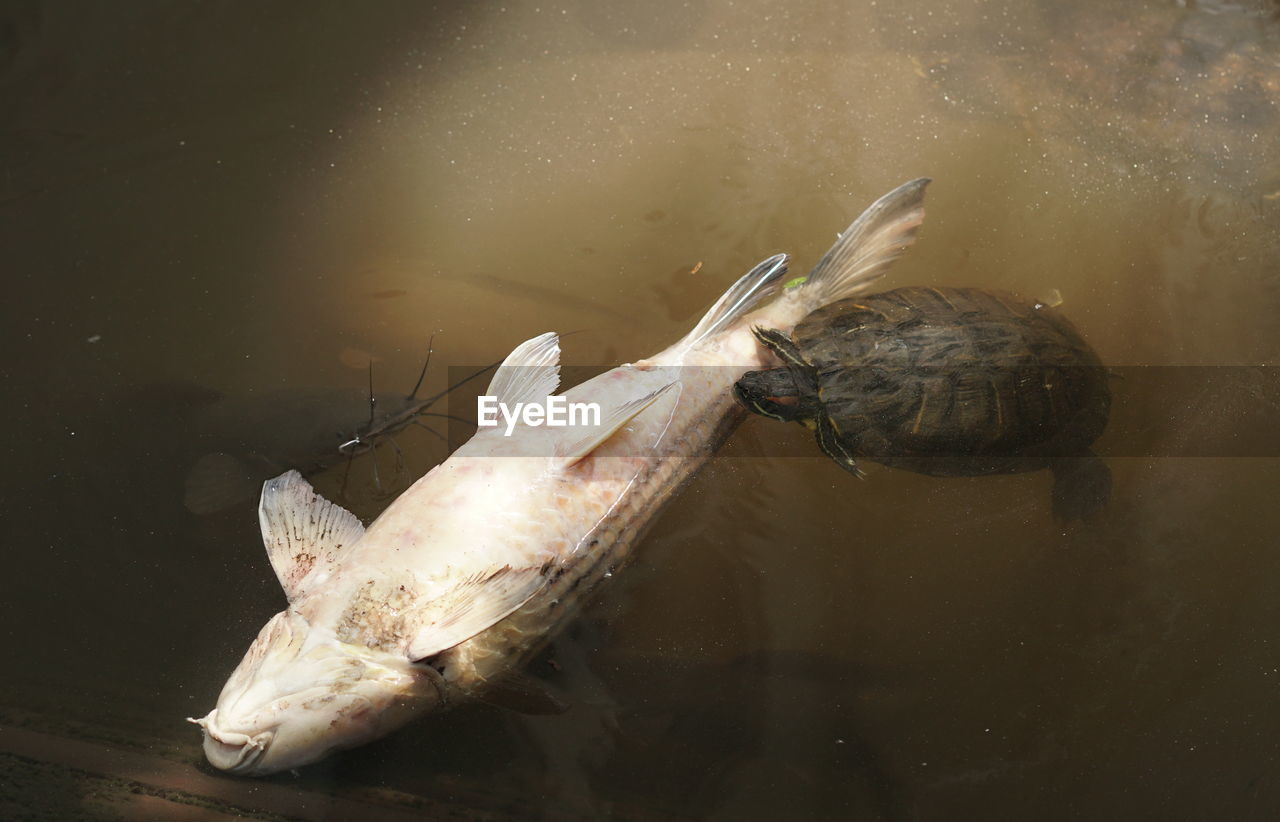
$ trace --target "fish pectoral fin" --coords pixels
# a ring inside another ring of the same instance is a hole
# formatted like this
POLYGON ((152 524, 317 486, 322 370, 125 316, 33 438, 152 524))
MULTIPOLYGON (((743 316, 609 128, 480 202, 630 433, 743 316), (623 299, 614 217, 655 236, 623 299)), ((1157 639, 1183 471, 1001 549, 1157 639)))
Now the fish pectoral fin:
POLYGON ((599 425, 564 428, 564 434, 555 444, 555 456, 565 459, 562 468, 570 467, 584 458, 610 438, 623 426, 655 402, 668 390, 677 384, 679 380, 672 380, 654 391, 602 411, 599 425))
POLYGON ((334 566, 349 546, 356 542, 364 533, 364 526, 353 514, 319 495, 297 471, 292 470, 264 483, 259 508, 259 519, 264 543, 271 563, 288 599, 292 602, 302 594, 302 580, 317 566, 334 566))
POLYGON ((551 685, 525 672, 513 671, 489 683, 478 695, 479 701, 520 714, 535 716, 558 715, 566 712, 570 706, 553 691, 551 685))
POLYGON ((409 644, 408 655, 414 661, 425 659, 459 644, 493 625, 518 609, 547 584, 552 569, 549 564, 514 568, 508 565, 469 576, 427 604, 419 617, 423 624, 409 644))
POLYGON ((486 392, 498 402, 514 409, 517 403, 542 402, 557 390, 559 383, 559 351, 558 336, 553 332, 547 332, 524 342, 515 348, 497 369, 486 392))

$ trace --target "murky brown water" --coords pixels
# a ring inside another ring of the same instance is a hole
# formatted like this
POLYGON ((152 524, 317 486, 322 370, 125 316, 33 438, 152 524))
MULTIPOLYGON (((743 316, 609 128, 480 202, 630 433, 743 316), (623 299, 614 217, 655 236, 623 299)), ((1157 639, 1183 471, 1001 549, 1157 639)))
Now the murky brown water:
MULTIPOLYGON (((379 391, 408 390, 434 332, 433 391, 444 385, 446 369, 498 360, 517 342, 550 328, 572 364, 615 364, 664 348, 752 262, 781 249, 810 265, 869 200, 912 176, 931 175, 928 220, 888 283, 999 287, 1032 295, 1060 290, 1065 310, 1109 365, 1275 365, 1280 358, 1280 22, 1271 2, 757 2, 382 4, 375 13, 343 4, 0 5, 0 244, 5 284, 5 722, 110 739, 198 765, 198 734, 180 720, 210 705, 259 625, 283 604, 257 535, 252 501, 198 517, 184 507, 184 479, 211 450, 261 462, 326 413, 345 427, 329 389, 361 390, 372 354, 379 391)), ((1143 445, 1155 457, 1110 456, 1116 495, 1106 517, 1091 526, 1055 527, 1049 513, 1048 474, 942 480, 874 467, 861 484, 820 458, 755 457, 808 434, 752 419, 653 529, 638 559, 542 660, 574 707, 562 717, 523 717, 481 707, 420 723, 385 741, 276 782, 302 789, 350 791, 361 785, 456 802, 476 813, 620 818, 1269 819, 1280 813, 1280 470, 1274 447, 1249 448, 1251 432, 1267 430, 1280 402, 1271 372, 1236 372, 1206 388, 1125 402, 1126 379, 1114 383, 1119 415, 1099 449, 1114 456, 1146 415, 1169 442, 1143 445), (1195 442, 1242 432, 1229 452, 1194 453, 1195 442)), ((373 490, 368 460, 353 463, 345 502, 371 518, 387 501, 373 490)), ((444 455, 421 430, 397 438, 411 474, 444 455)), ((342 489, 342 465, 317 476, 329 493, 342 489)))

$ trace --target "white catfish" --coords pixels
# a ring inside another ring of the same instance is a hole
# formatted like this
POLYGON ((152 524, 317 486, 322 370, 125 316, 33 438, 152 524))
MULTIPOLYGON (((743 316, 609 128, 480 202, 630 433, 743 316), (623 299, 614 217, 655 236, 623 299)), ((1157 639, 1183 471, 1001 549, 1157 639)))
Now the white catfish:
MULTIPOLYGON (((317 495, 295 471, 265 483, 259 511, 264 543, 290 604, 266 624, 224 687, 214 710, 201 719, 206 756, 215 767, 242 774, 262 775, 302 765, 385 734, 417 714, 476 698, 503 681, 572 616, 578 601, 625 562, 655 514, 743 417, 730 388, 744 372, 775 364, 751 332, 756 325, 787 331, 814 309, 865 290, 910 245, 923 218, 924 179, 917 179, 883 196, 852 224, 808 276, 783 288, 787 257, 780 254, 761 262, 732 286, 682 341, 646 360, 613 369, 566 392, 567 401, 597 403, 602 409, 600 424, 556 428, 521 425, 508 437, 502 427, 484 429, 406 491, 366 530, 355 516, 317 495), (758 310, 757 306, 781 289, 779 297, 758 310)), ((558 389, 558 340, 546 333, 517 347, 497 371, 488 392, 503 403, 543 402, 558 389)))

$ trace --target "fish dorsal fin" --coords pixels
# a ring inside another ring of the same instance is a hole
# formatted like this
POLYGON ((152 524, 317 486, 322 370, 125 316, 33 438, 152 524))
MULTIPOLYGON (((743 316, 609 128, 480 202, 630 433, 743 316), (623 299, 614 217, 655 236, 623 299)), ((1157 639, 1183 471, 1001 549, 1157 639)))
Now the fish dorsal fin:
POLYGON ((815 307, 852 296, 863 291, 888 271, 891 264, 914 242, 916 233, 924 218, 923 201, 925 189, 931 181, 927 178, 918 178, 902 185, 880 198, 865 210, 843 233, 807 276, 804 283, 803 298, 815 307))
POLYGON ((498 402, 514 407, 516 403, 542 402, 557 390, 559 383, 559 349, 558 336, 553 332, 547 332, 524 342, 515 348, 497 369, 486 393, 498 402))
POLYGON ((577 463, 609 439, 623 426, 655 402, 668 390, 677 384, 679 380, 673 380, 646 394, 601 410, 600 424, 566 428, 555 444, 555 456, 564 460, 562 467, 567 468, 577 463))
POLYGON ((763 300, 775 293, 786 274, 789 257, 785 254, 778 254, 760 262, 733 284, 706 313, 695 327, 678 345, 683 348, 691 348, 703 340, 719 332, 749 312, 763 300))
POLYGON ((302 582, 315 567, 333 568, 344 551, 364 534, 364 526, 353 514, 319 495, 297 471, 292 470, 264 483, 259 508, 259 518, 264 542, 271 563, 290 603, 304 594, 302 582))
POLYGON ((517 610, 547 583, 550 564, 514 568, 507 565, 473 574, 461 580, 430 601, 419 616, 423 624, 411 641, 407 650, 409 658, 416 661, 433 656, 474 636, 517 610))

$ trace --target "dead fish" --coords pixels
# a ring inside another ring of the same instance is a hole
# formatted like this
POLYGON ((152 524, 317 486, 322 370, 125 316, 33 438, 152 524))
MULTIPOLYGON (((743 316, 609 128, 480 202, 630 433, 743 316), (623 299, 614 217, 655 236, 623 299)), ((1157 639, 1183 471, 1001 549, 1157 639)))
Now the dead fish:
MULTIPOLYGON (((862 292, 910 245, 923 219, 924 178, 886 194, 851 225, 801 285, 783 290, 788 258, 783 253, 763 261, 738 280, 680 342, 646 360, 612 369, 565 392, 566 402, 594 403, 601 411, 593 423, 555 428, 523 422, 510 437, 499 427, 484 429, 408 489, 366 529, 355 516, 321 497, 295 471, 266 482, 258 514, 270 561, 290 603, 267 623, 223 688, 214 709, 201 719, 206 757, 217 769, 256 776, 293 768, 384 735, 416 715, 476 699, 521 665, 571 618, 586 595, 625 564, 650 521, 742 418, 729 389, 742 374, 773 361, 751 333, 753 325, 788 329, 818 306, 862 292)), ((548 403, 558 388, 559 339, 549 332, 519 345, 498 368, 486 393, 502 403, 548 403)))

